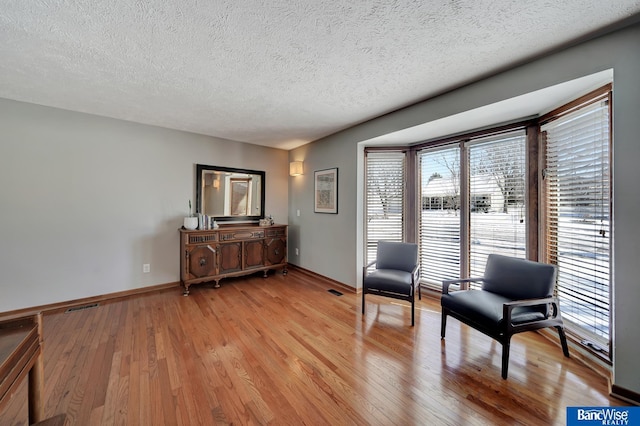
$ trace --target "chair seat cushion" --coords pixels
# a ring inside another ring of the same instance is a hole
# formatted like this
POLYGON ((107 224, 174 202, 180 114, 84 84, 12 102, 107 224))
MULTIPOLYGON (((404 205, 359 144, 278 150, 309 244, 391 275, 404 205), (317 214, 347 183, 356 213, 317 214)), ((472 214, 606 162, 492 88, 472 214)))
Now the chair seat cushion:
MULTIPOLYGON (((500 295, 484 290, 461 290, 447 294, 443 294, 441 300, 441 305, 483 326, 492 329, 503 327, 503 304, 513 300, 500 295)), ((512 322, 516 324, 545 319, 541 312, 539 308, 533 307, 517 307, 512 312, 512 322)))
POLYGON ((368 289, 374 289, 408 295, 412 295, 412 274, 404 271, 387 269, 377 269, 367 275, 364 279, 364 286, 368 289))

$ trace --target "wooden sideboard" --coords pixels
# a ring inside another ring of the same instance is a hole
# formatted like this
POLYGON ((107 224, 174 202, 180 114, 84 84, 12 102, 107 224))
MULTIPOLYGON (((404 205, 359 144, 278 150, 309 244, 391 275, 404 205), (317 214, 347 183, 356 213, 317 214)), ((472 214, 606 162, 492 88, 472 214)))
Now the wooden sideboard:
POLYGON ((287 274, 287 225, 260 226, 254 225, 223 225, 216 229, 204 230, 192 230, 180 229, 181 280, 184 288, 184 295, 188 296, 190 285, 204 282, 215 281, 215 287, 220 287, 219 281, 223 278, 250 274, 259 271, 264 271, 265 278, 269 270, 283 268, 283 274, 287 274))

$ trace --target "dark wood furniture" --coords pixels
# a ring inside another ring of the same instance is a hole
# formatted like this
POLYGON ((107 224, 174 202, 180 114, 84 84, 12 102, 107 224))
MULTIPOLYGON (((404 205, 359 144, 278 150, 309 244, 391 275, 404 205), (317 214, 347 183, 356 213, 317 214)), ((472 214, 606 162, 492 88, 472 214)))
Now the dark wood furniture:
POLYGON ((29 423, 33 424, 43 420, 44 408, 42 399, 43 391, 42 329, 42 313, 35 315, 0 319, 0 411, 5 405, 12 398, 22 380, 28 375, 28 401, 29 423))
POLYGON ((215 287, 219 287, 219 282, 222 278, 245 275, 263 270, 265 278, 269 270, 283 268, 283 274, 287 274, 287 225, 260 226, 254 225, 224 225, 217 229, 205 230, 192 230, 180 229, 181 279, 184 289, 184 296, 189 295, 189 285, 205 282, 214 281, 215 287))
POLYGON ((558 300, 553 296, 556 280, 557 268, 553 265, 494 254, 489 254, 483 277, 443 281, 443 293, 441 299, 442 314, 441 319, 441 339, 445 338, 446 322, 447 316, 451 316, 496 340, 502 344, 502 378, 507 379, 511 336, 518 333, 552 327, 557 329, 565 358, 570 357, 558 300), (480 289, 465 289, 472 282, 482 282, 480 289), (461 290, 449 291, 452 284, 460 284, 461 290))

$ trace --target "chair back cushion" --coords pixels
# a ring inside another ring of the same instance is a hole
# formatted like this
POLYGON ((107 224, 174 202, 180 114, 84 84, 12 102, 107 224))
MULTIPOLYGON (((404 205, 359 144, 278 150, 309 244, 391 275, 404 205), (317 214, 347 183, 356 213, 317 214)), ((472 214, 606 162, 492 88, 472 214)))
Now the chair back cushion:
POLYGON ((414 269, 418 262, 418 244, 399 242, 379 241, 377 248, 377 261, 376 265, 377 269, 392 269, 410 272, 414 269))
POLYGON ((533 298, 542 298, 552 296, 556 280, 556 267, 553 265, 495 254, 489 254, 484 275, 483 289, 514 300, 519 300, 533 298))

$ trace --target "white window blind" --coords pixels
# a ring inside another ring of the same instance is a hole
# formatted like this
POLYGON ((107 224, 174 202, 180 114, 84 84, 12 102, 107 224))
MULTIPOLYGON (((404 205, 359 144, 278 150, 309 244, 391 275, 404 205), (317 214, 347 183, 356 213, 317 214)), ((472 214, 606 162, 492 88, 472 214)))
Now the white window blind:
POLYGON ((366 153, 366 264, 376 258, 377 241, 382 240, 403 242, 404 216, 405 177, 405 153, 396 151, 375 151, 366 153))
POLYGON ((525 259, 526 251, 525 172, 526 168, 525 157, 526 138, 524 130, 513 133, 477 140, 469 144, 469 189, 470 276, 474 277, 483 276, 487 258, 490 253, 501 254, 525 259))
POLYGON ((546 167, 544 171, 544 184, 546 195, 546 261, 558 265, 559 270, 557 290, 563 317, 568 324, 569 329, 606 347, 610 340, 611 234, 610 190, 610 154, 609 107, 607 98, 582 108, 543 126, 542 130, 546 133, 546 167))
POLYGON ((419 229, 420 249, 421 281, 425 286, 441 291, 442 287, 442 280, 460 277, 460 237, 461 233, 460 200, 460 150, 457 144, 448 148, 421 151, 419 155, 419 164, 421 180, 420 191, 421 208, 419 229))

